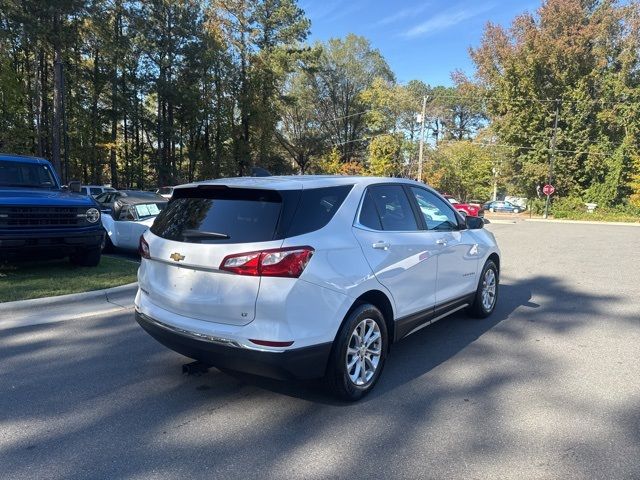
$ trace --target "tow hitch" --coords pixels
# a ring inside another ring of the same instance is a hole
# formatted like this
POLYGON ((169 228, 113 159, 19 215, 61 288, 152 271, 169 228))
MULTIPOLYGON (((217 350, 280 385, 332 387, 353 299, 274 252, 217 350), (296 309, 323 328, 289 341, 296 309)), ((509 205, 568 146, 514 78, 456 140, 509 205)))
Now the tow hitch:
POLYGON ((183 364, 182 369, 182 373, 188 375, 200 376, 201 375, 208 372, 211 366, 206 364, 199 361, 195 361, 187 364, 183 364))

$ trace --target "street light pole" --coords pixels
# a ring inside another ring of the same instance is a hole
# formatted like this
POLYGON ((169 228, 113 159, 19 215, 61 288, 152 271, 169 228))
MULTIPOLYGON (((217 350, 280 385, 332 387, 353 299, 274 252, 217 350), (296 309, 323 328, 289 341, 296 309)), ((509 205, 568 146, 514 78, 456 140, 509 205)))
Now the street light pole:
MULTIPOLYGON (((556 147, 557 129, 558 124, 559 108, 559 104, 560 100, 556 99, 555 115, 553 131, 551 142, 551 151, 549 160, 548 185, 552 185, 554 160, 556 147)), ((548 218, 548 213, 550 201, 550 195, 547 195, 544 213, 543 218, 548 218)))
POLYGON ((425 121, 426 109, 427 97, 423 95, 423 100, 421 118, 420 138, 419 147, 418 175, 418 181, 422 181, 423 163, 423 157, 424 135, 425 121))

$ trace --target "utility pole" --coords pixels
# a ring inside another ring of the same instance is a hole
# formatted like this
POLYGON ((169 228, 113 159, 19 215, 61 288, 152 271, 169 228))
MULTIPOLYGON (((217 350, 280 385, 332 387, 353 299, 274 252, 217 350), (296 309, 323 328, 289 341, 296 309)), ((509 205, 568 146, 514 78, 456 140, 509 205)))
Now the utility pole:
MULTIPOLYGON (((548 180, 547 184, 550 185, 552 184, 553 176, 553 170, 555 153, 556 147, 557 131, 559 111, 559 106, 560 100, 556 98, 555 103, 555 116, 554 123, 553 132, 550 145, 551 149, 549 161, 549 165, 548 180)), ((550 195, 547 195, 544 213, 543 218, 548 218, 548 213, 550 201, 550 195)))
POLYGON ((423 96, 422 112, 420 119, 421 123, 420 134, 419 151, 418 174, 418 181, 422 181, 423 163, 423 157, 424 135, 425 121, 426 109, 427 97, 423 96))

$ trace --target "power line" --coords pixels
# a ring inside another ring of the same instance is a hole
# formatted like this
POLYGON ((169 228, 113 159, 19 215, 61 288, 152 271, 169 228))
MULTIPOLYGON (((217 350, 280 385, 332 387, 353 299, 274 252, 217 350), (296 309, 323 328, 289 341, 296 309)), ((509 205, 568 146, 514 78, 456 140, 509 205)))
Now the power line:
MULTIPOLYGON (((462 140, 465 142, 475 145, 486 147, 494 147, 514 149, 535 150, 539 149, 541 147, 526 146, 522 146, 510 144, 505 144, 486 142, 481 142, 462 140)), ((598 152, 585 151, 562 149, 555 149, 555 152, 559 153, 563 153, 582 154, 589 155, 610 156, 612 153, 598 152)), ((452 143, 459 143, 461 140, 442 140, 441 143, 451 144, 452 143)))
POLYGON ((522 97, 502 98, 494 96, 480 95, 466 95, 454 93, 433 93, 432 101, 438 98, 451 98, 492 101, 508 103, 512 103, 520 101, 527 102, 554 103, 558 101, 562 103, 599 103, 611 105, 634 103, 635 100, 628 98, 615 100, 597 99, 587 99, 583 100, 571 99, 564 97, 554 98, 522 97))
POLYGON ((360 115, 376 110, 375 108, 371 108, 360 112, 358 112, 348 115, 338 117, 334 117, 328 120, 331 121, 341 120, 344 119, 349 118, 360 115))
MULTIPOLYGON (((439 145, 448 144, 457 144, 461 142, 464 142, 468 144, 484 147, 491 147, 504 148, 516 150, 537 150, 541 147, 515 145, 502 143, 483 142, 470 140, 441 140, 439 145)), ((581 150, 555 149, 555 152, 560 153, 567 153, 583 155, 611 156, 611 153, 587 151, 581 150)), ((389 135, 392 134, 387 133, 378 134, 369 136, 337 143, 332 143, 331 146, 340 146, 345 144, 366 141, 382 136, 389 135)))
MULTIPOLYGON (((466 95, 454 93, 433 93, 430 97, 429 103, 439 98, 445 98, 466 99, 484 101, 492 101, 512 104, 518 102, 529 102, 552 103, 559 101, 562 103, 601 103, 604 105, 617 105, 630 103, 634 103, 635 100, 627 98, 615 100, 595 99, 578 100, 561 97, 556 99, 531 97, 523 97, 501 98, 494 96, 478 95, 466 95)), ((348 115, 332 117, 327 120, 330 122, 341 120, 361 115, 377 110, 376 108, 370 108, 365 110, 353 113, 348 115)), ((432 116, 431 121, 437 118, 432 116)))

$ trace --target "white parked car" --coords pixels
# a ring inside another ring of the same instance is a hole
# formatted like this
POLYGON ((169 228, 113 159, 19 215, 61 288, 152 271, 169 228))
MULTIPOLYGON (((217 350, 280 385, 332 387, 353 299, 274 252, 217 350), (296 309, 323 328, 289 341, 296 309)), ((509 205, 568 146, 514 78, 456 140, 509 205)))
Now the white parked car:
POLYGON ((493 234, 483 229, 483 219, 468 217, 465 221, 441 195, 423 184, 405 179, 353 177, 297 176, 223 179, 175 187, 172 200, 140 240, 142 260, 138 275, 139 287, 135 301, 136 320, 147 332, 169 348, 208 365, 283 379, 326 377, 339 397, 356 401, 372 389, 380 375, 391 344, 445 316, 464 308, 476 318, 491 315, 497 302, 500 256, 493 234))
POLYGON ((94 198, 101 194, 105 192, 115 192, 116 189, 109 186, 89 185, 82 185, 80 188, 80 193, 84 195, 90 195, 94 197, 94 198))
POLYGON ((165 199, 170 200, 173 193, 173 191, 174 187, 161 187, 154 192, 159 195, 160 195, 165 198, 165 199))
POLYGON ((167 200, 160 196, 150 192, 128 191, 119 191, 115 192, 106 192, 95 198, 101 204, 101 221, 106 232, 103 250, 108 251, 115 249, 137 250, 140 237, 153 223, 156 217, 167 204, 167 200))

